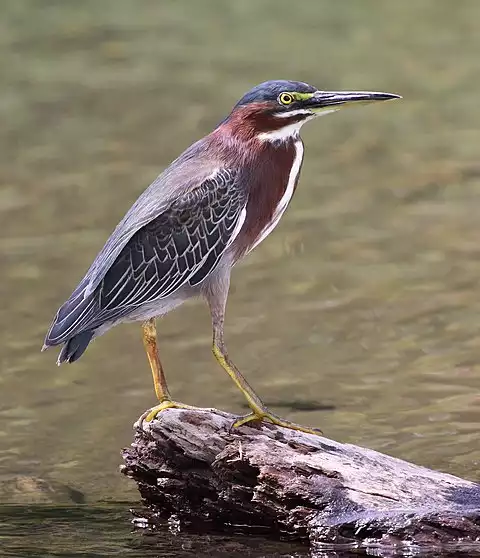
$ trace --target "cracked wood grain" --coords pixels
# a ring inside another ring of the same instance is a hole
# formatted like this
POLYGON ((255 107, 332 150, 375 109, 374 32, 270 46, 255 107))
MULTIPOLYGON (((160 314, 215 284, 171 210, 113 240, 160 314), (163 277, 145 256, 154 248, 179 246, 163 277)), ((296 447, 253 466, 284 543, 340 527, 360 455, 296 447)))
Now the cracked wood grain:
POLYGON ((152 525, 174 516, 186 526, 212 530, 237 528, 250 532, 307 541, 312 545, 326 543, 359 544, 418 544, 423 545, 480 544, 480 485, 451 475, 432 470, 368 449, 338 442, 322 437, 291 431, 268 424, 248 425, 231 431, 235 416, 212 409, 198 410, 167 409, 151 423, 137 422, 134 443, 122 453, 125 463, 121 471, 136 482, 145 506, 145 516, 152 525))

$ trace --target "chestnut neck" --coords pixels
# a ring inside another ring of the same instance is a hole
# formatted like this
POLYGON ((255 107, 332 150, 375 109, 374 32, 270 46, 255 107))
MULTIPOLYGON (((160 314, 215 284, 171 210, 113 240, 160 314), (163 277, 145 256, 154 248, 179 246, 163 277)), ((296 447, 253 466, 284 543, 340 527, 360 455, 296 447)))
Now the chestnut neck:
POLYGON ((234 139, 242 141, 250 141, 258 139, 259 134, 263 134, 276 131, 287 126, 300 122, 305 119, 305 115, 293 115, 289 117, 280 118, 273 115, 273 110, 266 107, 264 103, 250 103, 250 104, 234 108, 232 112, 220 125, 217 129, 222 135, 224 134, 234 139))

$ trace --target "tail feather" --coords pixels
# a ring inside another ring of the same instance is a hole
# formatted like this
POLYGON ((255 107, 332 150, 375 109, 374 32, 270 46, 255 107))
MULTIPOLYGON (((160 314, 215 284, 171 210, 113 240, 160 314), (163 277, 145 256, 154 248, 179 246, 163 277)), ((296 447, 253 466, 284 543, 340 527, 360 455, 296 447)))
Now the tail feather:
POLYGON ((76 335, 92 328, 93 323, 97 309, 97 303, 94 296, 83 298, 83 290, 80 284, 71 296, 61 307, 58 311, 46 335, 44 348, 64 343, 76 335))
POLYGON ((83 354, 95 333, 96 327, 94 323, 98 305, 95 296, 91 295, 84 298, 84 286, 82 282, 58 311, 47 333, 42 351, 52 346, 64 344, 57 361, 58 365, 64 362, 74 362, 83 354))
POLYGON ((59 365, 65 362, 73 363, 81 357, 94 335, 95 331, 91 330, 89 331, 85 331, 74 336, 67 341, 62 348, 57 360, 57 364, 59 365))

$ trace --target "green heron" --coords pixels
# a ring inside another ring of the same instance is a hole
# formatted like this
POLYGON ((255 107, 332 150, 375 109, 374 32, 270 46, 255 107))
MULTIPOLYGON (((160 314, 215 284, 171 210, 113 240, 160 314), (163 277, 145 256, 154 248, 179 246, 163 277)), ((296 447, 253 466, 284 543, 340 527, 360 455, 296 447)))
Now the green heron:
POLYGON ((395 94, 375 92, 327 92, 302 82, 278 80, 261 83, 244 95, 231 112, 211 133, 191 146, 164 171, 137 200, 116 228, 71 296, 59 309, 47 334, 43 348, 63 344, 57 363, 74 362, 83 354, 91 340, 121 322, 143 321, 143 340, 159 402, 145 417, 148 422, 167 407, 192 408, 171 399, 157 347, 156 318, 167 313, 191 297, 202 295, 208 303, 212 320, 214 357, 246 397, 251 412, 233 424, 239 426, 253 420, 266 419, 279 426, 312 433, 321 431, 292 423, 271 413, 229 357, 224 338, 224 319, 232 267, 269 235, 278 223, 294 194, 302 165, 304 147, 298 131, 305 122, 352 104, 362 104, 398 98, 395 94))

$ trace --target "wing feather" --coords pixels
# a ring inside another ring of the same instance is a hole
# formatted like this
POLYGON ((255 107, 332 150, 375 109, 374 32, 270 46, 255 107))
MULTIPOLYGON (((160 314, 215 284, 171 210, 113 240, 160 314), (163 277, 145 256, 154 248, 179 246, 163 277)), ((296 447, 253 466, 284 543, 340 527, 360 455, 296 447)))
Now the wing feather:
POLYGON ((219 164, 211 157, 204 156, 208 151, 208 145, 205 137, 191 146, 162 173, 152 183, 139 197, 117 226, 87 272, 85 278, 86 284, 83 289, 83 295, 85 299, 94 291, 135 233, 163 213, 167 211, 178 194, 178 184, 182 185, 185 191, 194 189, 212 174, 219 164))
POLYGON ((129 230, 129 238, 118 226, 114 241, 109 239, 87 274, 71 296, 59 310, 46 336, 45 346, 56 345, 83 331, 95 329, 107 322, 124 318, 141 305, 167 297, 184 285, 197 286, 214 270, 225 251, 239 232, 245 217, 247 194, 240 184, 236 173, 228 169, 218 169, 216 173, 202 180, 198 186, 185 188, 167 204, 164 195, 161 210, 157 209, 147 222, 142 215, 129 230))
POLYGON ((113 309, 124 308, 126 312, 143 304, 167 297, 186 284, 196 286, 212 272, 239 229, 239 222, 243 221, 247 195, 239 185, 235 173, 227 169, 221 169, 212 177, 206 180, 197 188, 185 193, 174 201, 168 209, 136 232, 107 272, 99 287, 100 307, 97 320, 113 309))

